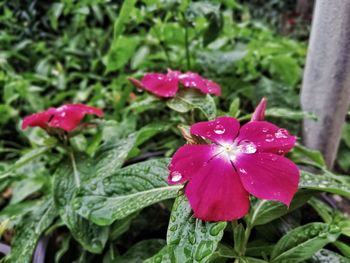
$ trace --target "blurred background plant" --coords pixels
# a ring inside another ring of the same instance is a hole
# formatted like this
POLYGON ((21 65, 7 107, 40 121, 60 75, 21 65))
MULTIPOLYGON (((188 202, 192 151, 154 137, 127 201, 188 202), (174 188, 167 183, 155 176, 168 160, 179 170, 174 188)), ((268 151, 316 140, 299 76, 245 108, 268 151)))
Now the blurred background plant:
MULTIPOLYGON (((184 141, 176 127, 181 123, 189 124, 212 116, 226 114, 249 121, 249 114, 264 95, 268 100, 267 118, 290 130, 293 134, 299 134, 301 120, 305 117, 314 118, 311 114, 300 112, 299 94, 312 13, 312 1, 291 1, 219 0, 211 1, 163 0, 142 0, 130 5, 124 18, 120 14, 122 1, 96 0, 73 1, 12 0, 0 2, 0 125, 0 174, 5 175, 11 170, 11 176, 4 176, 0 184, 2 210, 0 214, 1 221, 11 219, 10 227, 18 225, 39 202, 44 205, 53 188, 52 175, 56 166, 63 158, 63 153, 54 149, 54 155, 38 157, 35 162, 30 162, 32 156, 43 147, 50 147, 55 143, 40 129, 19 130, 22 116, 66 103, 83 103, 103 108, 106 113, 105 121, 101 121, 102 129, 94 128, 71 139, 72 147, 92 157, 100 145, 112 138, 123 139, 133 132, 141 134, 125 160, 124 165, 148 159, 153 156, 170 156, 184 141), (167 68, 184 71, 191 70, 215 81, 222 86, 222 96, 209 99, 205 105, 196 94, 184 102, 181 97, 167 103, 146 93, 135 89, 127 80, 128 75, 139 79, 146 72, 165 72, 167 68), (12 168, 16 160, 21 157, 27 164, 17 168, 12 168)), ((161 210, 155 207, 144 209, 140 217, 134 214, 119 225, 112 225, 110 232, 110 247, 104 250, 103 262, 110 262, 121 255, 133 244, 147 238, 163 238, 167 227, 170 203, 164 202, 161 210), (130 228, 129 235, 122 235, 130 228), (116 242, 118 251, 113 246, 116 242)), ((50 223, 49 234, 59 228, 59 234, 52 241, 51 258, 55 257, 57 262, 69 262, 78 257, 81 263, 95 258, 75 242, 67 232, 61 218, 50 223)), ((350 173, 350 126, 349 121, 345 127, 337 165, 338 172, 350 173)), ((138 255, 143 259, 156 253, 165 241, 157 241, 135 245, 145 247, 142 251, 148 255, 138 255)), ((297 222, 285 222, 279 218, 279 229, 274 228, 275 240, 301 221, 299 212, 297 222)), ((3 236, 4 243, 10 243, 14 233, 8 230, 3 236)), ((264 229, 260 228, 260 235, 264 236, 264 229)), ((131 249, 128 253, 136 257, 131 249)))

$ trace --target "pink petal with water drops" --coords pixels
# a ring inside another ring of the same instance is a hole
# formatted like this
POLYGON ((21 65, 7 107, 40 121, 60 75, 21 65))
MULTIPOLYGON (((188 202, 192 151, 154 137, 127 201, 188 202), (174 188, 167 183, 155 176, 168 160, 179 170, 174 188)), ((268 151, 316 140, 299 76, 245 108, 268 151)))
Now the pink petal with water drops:
POLYGON ((271 123, 264 121, 254 121, 246 124, 241 127, 238 138, 235 140, 238 142, 242 140, 247 140, 253 142, 256 146, 258 152, 267 152, 279 154, 283 154, 291 150, 294 146, 296 141, 296 137, 290 135, 286 129, 280 128, 276 126, 271 123))
POLYGON ((103 110, 93 107, 88 106, 81 104, 67 104, 56 109, 54 116, 50 121, 48 124, 49 126, 57 128, 60 128, 68 132, 74 130, 79 124, 86 114, 90 114, 99 116, 100 118, 103 114, 103 110))
POLYGON ((146 73, 141 82, 142 85, 138 87, 150 92, 160 97, 171 97, 175 96, 178 90, 178 83, 177 74, 173 74, 172 72, 167 74, 151 73, 146 73))
POLYGON ((221 90, 220 86, 216 83, 210 80, 202 78, 199 74, 191 72, 186 72, 188 73, 180 74, 179 79, 180 83, 186 87, 193 88, 195 88, 206 94, 214 94, 218 96, 222 95, 221 94, 221 90))
POLYGON ((219 157, 215 157, 205 166, 198 170, 186 186, 185 193, 194 212, 195 217, 207 221, 229 221, 241 218, 249 211, 249 199, 247 191, 243 187, 238 175, 234 170, 232 165, 228 162, 219 157))
POLYGON ((178 149, 172 158, 170 165, 169 163, 169 168, 170 174, 168 178, 168 184, 179 184, 184 182, 188 180, 216 154, 217 150, 217 145, 185 145, 178 149))
POLYGON ((266 98, 262 98, 260 102, 256 108, 255 109, 254 113, 252 114, 251 121, 264 121, 265 117, 265 112, 267 104, 266 98))
POLYGON ((297 190, 300 176, 297 166, 290 160, 282 156, 271 153, 256 153, 254 154, 243 154, 239 156, 234 163, 235 166, 245 189, 251 194, 259 198, 279 201, 289 206, 292 199, 297 190))
POLYGON ((54 108, 49 108, 48 110, 41 112, 33 114, 24 118, 22 124, 22 129, 26 129, 28 127, 40 127, 44 129, 46 126, 47 128, 47 124, 50 119, 56 111, 56 109, 54 108))
POLYGON ((238 121, 234 118, 230 117, 220 117, 210 121, 200 122, 195 124, 191 126, 190 132, 195 135, 197 135, 210 140, 217 143, 232 143, 235 137, 237 136, 240 125, 238 121))

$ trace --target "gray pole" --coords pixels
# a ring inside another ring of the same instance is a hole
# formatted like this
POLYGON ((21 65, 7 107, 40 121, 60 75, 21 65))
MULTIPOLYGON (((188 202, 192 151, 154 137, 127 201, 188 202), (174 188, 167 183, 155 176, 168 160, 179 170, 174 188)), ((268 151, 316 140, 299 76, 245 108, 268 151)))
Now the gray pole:
POLYGON ((317 122, 310 120, 304 120, 303 127, 303 138, 305 145, 313 149, 319 150, 323 153, 328 167, 332 167, 337 153, 341 134, 341 130, 345 119, 350 99, 350 0, 316 0, 316 7, 315 7, 308 53, 304 75, 301 96, 301 100, 302 110, 315 113, 318 118, 317 122))

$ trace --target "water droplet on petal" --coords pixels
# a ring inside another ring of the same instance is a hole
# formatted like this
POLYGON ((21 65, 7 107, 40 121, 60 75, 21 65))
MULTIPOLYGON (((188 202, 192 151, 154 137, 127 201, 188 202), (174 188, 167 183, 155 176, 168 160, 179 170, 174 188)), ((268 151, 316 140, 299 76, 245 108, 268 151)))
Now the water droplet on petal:
POLYGON ((267 128, 263 128, 262 131, 264 133, 268 132, 270 130, 267 128))
POLYGON ((273 142, 274 140, 274 139, 273 135, 269 134, 267 134, 266 137, 265 141, 268 142, 273 142))
POLYGON ((247 174, 246 170, 242 168, 239 169, 240 173, 245 174, 247 174))
POLYGON ((219 135, 226 133, 225 132, 225 128, 221 125, 219 124, 215 126, 214 132, 219 135))
POLYGON ((171 173, 171 181, 173 182, 177 182, 181 180, 182 178, 182 176, 180 172, 176 171, 175 171, 171 173))
POLYGON ((242 140, 239 144, 237 148, 238 148, 239 152, 247 154, 252 154, 256 152, 257 151, 257 147, 256 146, 253 142, 246 140, 242 140))
POLYGON ((288 131, 285 129, 278 129, 276 133, 275 132, 275 137, 278 138, 288 138, 288 131))

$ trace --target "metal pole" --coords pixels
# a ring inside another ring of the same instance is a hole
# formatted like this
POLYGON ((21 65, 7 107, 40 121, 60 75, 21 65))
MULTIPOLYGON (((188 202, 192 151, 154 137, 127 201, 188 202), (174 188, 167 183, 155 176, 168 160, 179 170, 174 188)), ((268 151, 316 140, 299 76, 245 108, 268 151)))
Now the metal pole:
POLYGON ((318 118, 317 122, 310 120, 304 120, 303 127, 303 138, 305 145, 313 149, 319 150, 323 153, 328 167, 332 167, 336 156, 340 140, 341 132, 350 100, 350 0, 316 0, 316 4, 312 26, 308 53, 304 75, 301 97, 301 104, 304 111, 312 112, 316 114, 318 118))

